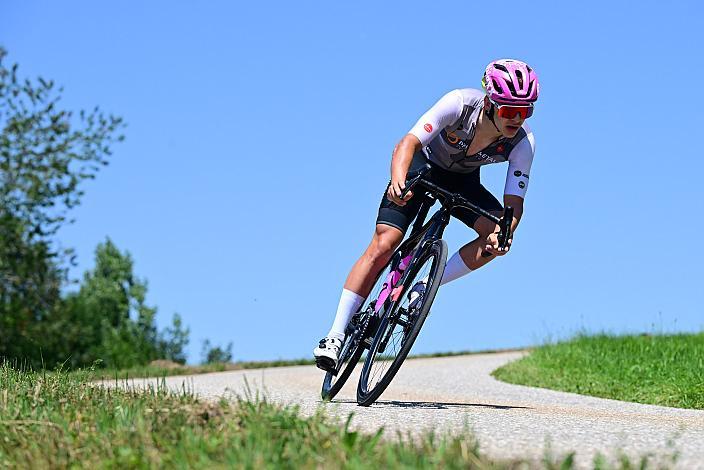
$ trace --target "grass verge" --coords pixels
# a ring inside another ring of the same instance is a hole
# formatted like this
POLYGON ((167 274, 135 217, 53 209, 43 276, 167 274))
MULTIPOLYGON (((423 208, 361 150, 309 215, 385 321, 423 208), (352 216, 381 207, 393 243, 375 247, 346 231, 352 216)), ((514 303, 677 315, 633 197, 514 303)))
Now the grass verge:
POLYGON ((683 408, 704 409, 704 333, 694 334, 623 336, 601 335, 592 336, 580 335, 568 341, 545 345, 534 349, 530 355, 496 370, 493 374, 496 378, 507 382, 620 400, 683 408))
MULTIPOLYGON (((399 436, 394 440, 381 439, 382 431, 372 435, 362 434, 329 419, 321 412, 309 418, 302 418, 295 408, 282 408, 260 399, 213 403, 201 401, 191 394, 169 392, 163 386, 140 392, 104 388, 88 382, 89 375, 59 373, 47 374, 21 371, 3 364, 0 368, 0 468, 11 468, 323 468, 527 468, 527 461, 494 461, 480 454, 477 443, 469 433, 459 436, 439 436, 429 432, 417 440, 399 436)), ((560 459, 545 458, 544 468, 572 468, 573 456, 560 459)))

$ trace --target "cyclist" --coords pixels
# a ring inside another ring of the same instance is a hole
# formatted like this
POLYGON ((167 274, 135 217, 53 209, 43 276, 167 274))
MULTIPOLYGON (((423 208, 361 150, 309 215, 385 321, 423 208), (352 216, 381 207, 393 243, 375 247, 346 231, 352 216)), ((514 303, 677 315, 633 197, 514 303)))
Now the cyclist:
MULTIPOLYGON (((394 148, 391 165, 391 180, 382 198, 377 217, 375 233, 367 249, 354 265, 346 280, 332 327, 314 350, 317 366, 327 371, 335 367, 348 322, 364 301, 373 285, 376 275, 388 262, 420 208, 422 199, 409 192, 402 198, 407 173, 430 163, 432 170, 427 178, 447 190, 459 193, 479 206, 498 216, 503 215, 503 206, 480 182, 480 166, 493 163, 509 161, 503 199, 505 204, 514 207, 513 233, 521 218, 535 146, 533 134, 524 121, 532 115, 539 92, 537 74, 525 63, 511 58, 492 61, 486 68, 482 81, 483 91, 469 88, 453 90, 444 96, 424 114, 394 148)), ((442 285, 481 267, 498 256, 504 256, 510 248, 499 249, 498 226, 484 217, 479 217, 466 209, 458 209, 451 214, 476 231, 479 237, 462 247, 449 258, 441 281, 442 285)), ((409 295, 418 290, 416 285, 409 295)))

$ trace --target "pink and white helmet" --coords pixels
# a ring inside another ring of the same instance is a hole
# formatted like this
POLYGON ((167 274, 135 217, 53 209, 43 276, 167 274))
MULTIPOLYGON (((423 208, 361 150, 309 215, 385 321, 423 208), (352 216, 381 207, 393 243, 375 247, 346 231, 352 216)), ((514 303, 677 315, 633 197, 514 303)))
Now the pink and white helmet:
POLYGON ((486 68, 482 83, 488 97, 493 101, 499 104, 516 105, 524 105, 535 102, 538 98, 539 92, 539 85, 537 76, 531 67, 521 61, 510 59, 502 59, 491 62, 486 68))

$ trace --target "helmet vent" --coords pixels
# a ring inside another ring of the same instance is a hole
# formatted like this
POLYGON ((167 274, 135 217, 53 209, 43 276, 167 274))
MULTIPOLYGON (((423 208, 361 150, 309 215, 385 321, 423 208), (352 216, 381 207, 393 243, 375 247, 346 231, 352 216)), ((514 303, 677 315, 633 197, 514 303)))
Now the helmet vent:
POLYGON ((506 73, 509 73, 507 68, 504 65, 500 64, 494 64, 494 67, 497 69, 502 71, 506 73))
POLYGON ((523 74, 520 70, 516 70, 516 76, 518 80, 519 87, 522 88, 523 88, 523 84, 524 82, 523 78, 523 74))
POLYGON ((504 91, 503 89, 496 80, 492 78, 492 80, 494 87, 499 93, 503 93, 504 91))

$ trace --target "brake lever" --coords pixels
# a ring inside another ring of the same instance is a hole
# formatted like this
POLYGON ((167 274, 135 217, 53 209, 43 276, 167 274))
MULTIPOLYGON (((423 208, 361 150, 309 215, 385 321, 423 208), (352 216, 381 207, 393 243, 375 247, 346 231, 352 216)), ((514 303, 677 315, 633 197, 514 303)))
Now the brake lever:
MULTIPOLYGON (((503 249, 507 247, 512 234, 511 229, 513 218, 514 208, 508 205, 505 210, 502 218, 499 223, 500 227, 500 231, 498 236, 499 246, 500 249, 503 249)), ((483 251, 481 255, 482 257, 487 258, 492 256, 492 253, 487 251, 483 251)))
POLYGON ((431 169, 430 165, 426 165, 418 171, 417 175, 413 176, 406 181, 406 187, 401 191, 400 199, 404 199, 408 193, 431 169))
POLYGON ((513 218, 514 210, 512 206, 507 206, 504 212, 504 216, 501 220, 501 230, 498 237, 499 245, 500 248, 506 248, 511 237, 511 229, 513 218))

